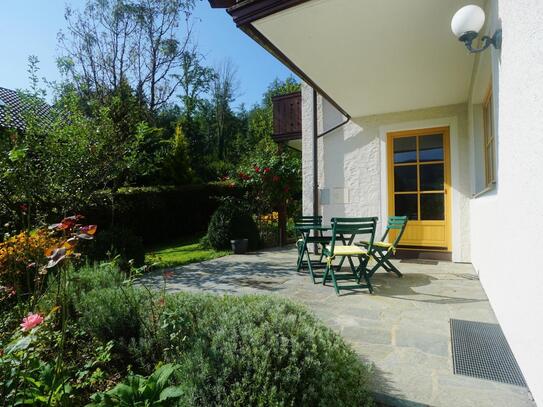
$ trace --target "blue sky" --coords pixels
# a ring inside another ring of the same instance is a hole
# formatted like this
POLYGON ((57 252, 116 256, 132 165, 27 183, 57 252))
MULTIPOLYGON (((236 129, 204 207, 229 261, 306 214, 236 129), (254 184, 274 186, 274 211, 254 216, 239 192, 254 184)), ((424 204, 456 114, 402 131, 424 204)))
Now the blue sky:
MULTIPOLYGON (((29 55, 36 55, 40 61, 40 77, 44 76, 49 80, 58 80, 59 76, 55 62, 58 53, 56 36, 59 30, 65 26, 64 15, 64 8, 67 3, 74 8, 81 8, 85 0, 66 1, 62 0, 0 0, 0 86, 13 89, 28 87, 27 60, 29 55)), ((207 0, 199 0, 195 12, 196 21, 195 37, 208 65, 216 65, 226 58, 230 58, 238 68, 238 76, 240 80, 240 95, 234 105, 244 103, 249 107, 259 102, 269 83, 277 77, 283 79, 290 75, 290 71, 237 28, 224 10, 210 8, 207 0)))

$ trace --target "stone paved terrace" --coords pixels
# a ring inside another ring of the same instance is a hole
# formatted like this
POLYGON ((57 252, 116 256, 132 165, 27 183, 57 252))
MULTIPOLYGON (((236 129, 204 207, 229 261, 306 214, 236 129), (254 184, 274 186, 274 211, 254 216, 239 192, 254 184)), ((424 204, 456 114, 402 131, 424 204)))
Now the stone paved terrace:
MULTIPOLYGON (((453 374, 451 351, 449 319, 453 318, 495 323, 496 319, 485 294, 471 265, 441 262, 437 265, 399 263, 398 267, 404 274, 403 279, 384 272, 377 273, 373 279, 375 294, 371 295, 365 290, 345 291, 338 297, 331 286, 314 285, 306 273, 295 273, 296 252, 293 247, 243 255, 234 255, 177 268, 172 279, 168 281, 167 290, 171 292, 183 290, 225 294, 259 293, 284 296, 307 305, 330 327, 342 335, 353 347, 363 360, 374 365, 374 389, 382 401, 392 405, 419 406, 508 406, 535 406, 527 389, 515 386, 453 374)), ((158 287, 162 285, 162 277, 158 274, 143 277, 145 284, 158 287)))

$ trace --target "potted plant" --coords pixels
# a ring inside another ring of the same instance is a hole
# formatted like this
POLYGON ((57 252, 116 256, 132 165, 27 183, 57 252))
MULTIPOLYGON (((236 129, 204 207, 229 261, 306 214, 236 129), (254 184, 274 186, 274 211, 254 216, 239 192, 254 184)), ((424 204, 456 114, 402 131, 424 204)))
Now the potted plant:
POLYGON ((231 240, 231 244, 232 250, 235 254, 243 254, 247 252, 248 246, 248 240, 247 238, 243 238, 241 239, 235 239, 231 240))

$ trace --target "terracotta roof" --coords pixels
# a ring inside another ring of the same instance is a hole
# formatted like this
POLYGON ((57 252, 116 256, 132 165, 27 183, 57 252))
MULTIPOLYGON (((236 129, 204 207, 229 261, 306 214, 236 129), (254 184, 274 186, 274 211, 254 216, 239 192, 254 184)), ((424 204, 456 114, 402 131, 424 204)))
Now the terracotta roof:
MULTIPOLYGON (((24 131, 25 127, 24 113, 32 108, 32 104, 31 99, 28 99, 21 95, 20 92, 1 87, 0 88, 0 128, 10 128, 24 131)), ((41 101, 37 102, 37 114, 40 119, 44 119, 49 125, 51 121, 51 115, 52 107, 41 101)))

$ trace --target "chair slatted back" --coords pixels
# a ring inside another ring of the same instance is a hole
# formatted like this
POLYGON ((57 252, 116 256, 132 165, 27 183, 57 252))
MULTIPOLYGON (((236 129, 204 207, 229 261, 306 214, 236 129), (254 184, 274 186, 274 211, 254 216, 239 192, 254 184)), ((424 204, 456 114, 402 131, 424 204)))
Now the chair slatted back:
POLYGON ((351 245, 356 235, 369 235, 368 244, 368 252, 370 251, 374 241, 377 222, 378 218, 376 217, 344 217, 338 218, 331 218, 332 224, 332 239, 330 243, 330 252, 333 257, 335 244, 338 239, 343 243, 345 235, 350 235, 350 238, 347 244, 351 245))
POLYGON ((391 247, 396 248, 405 230, 408 220, 407 216, 390 216, 387 223, 387 227, 381 241, 385 241, 387 236, 391 230, 399 230, 393 243, 391 247))
POLYGON ((322 216, 318 215, 319 216, 306 215, 305 216, 301 216, 295 219, 295 226, 320 225, 322 225, 322 216))

